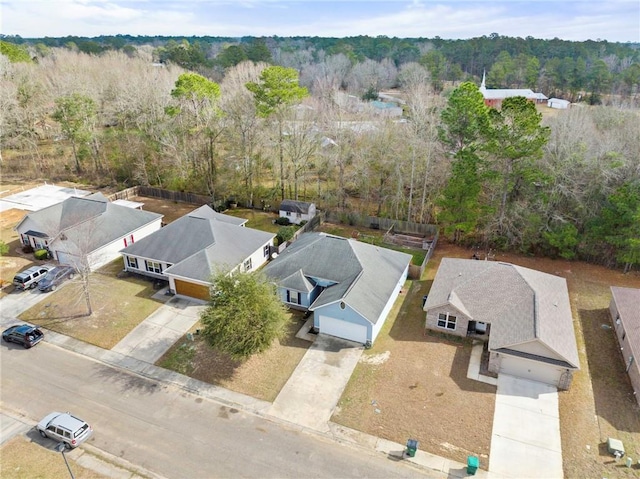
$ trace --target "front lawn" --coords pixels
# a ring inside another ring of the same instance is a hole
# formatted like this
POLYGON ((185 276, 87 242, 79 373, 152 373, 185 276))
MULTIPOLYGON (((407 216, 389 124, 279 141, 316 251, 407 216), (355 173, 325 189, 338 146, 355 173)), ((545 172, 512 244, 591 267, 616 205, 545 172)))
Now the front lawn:
MULTIPOLYGON (((156 364, 161 367, 167 368, 201 381, 216 385, 263 400, 273 402, 312 343, 295 337, 295 335, 304 324, 301 313, 292 311, 285 336, 279 341, 275 341, 267 351, 252 356, 243 362, 233 360, 227 355, 212 349, 203 339, 196 334, 191 342, 186 336, 177 342, 156 364)), ((197 325, 192 329, 192 333, 201 326, 197 325)))
POLYGON ((45 300, 40 302, 20 315, 20 319, 77 339, 109 350, 114 346, 149 315, 164 303, 150 298, 155 293, 152 282, 136 277, 118 278, 117 273, 122 270, 122 260, 118 259, 91 274, 90 284, 90 300, 93 312, 90 316, 87 315, 88 309, 78 276, 54 292, 45 300))
POLYGON ((482 465, 487 466, 491 439, 496 387, 466 378, 472 343, 465 340, 425 334, 422 298, 430 288, 437 265, 442 257, 436 250, 422 281, 408 281, 406 297, 400 297, 385 324, 373 347, 365 351, 344 392, 332 421, 370 434, 403 444, 410 438, 419 440, 419 449, 466 463, 468 455, 480 456, 482 465))

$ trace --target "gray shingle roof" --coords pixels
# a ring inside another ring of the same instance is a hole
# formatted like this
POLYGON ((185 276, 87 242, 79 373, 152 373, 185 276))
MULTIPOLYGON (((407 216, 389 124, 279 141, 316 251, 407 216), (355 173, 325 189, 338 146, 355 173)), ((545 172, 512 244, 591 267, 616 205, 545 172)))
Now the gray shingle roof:
POLYGON ((344 301, 375 325, 388 300, 411 260, 410 255, 360 242, 322 233, 306 233, 285 250, 281 255, 265 267, 265 274, 279 282, 281 286, 288 286, 290 277, 299 271, 314 282, 327 282, 330 286, 325 289, 311 306, 310 310, 338 301, 344 301))
POLYGON ((611 292, 626 333, 627 340, 631 348, 633 357, 640 358, 640 289, 621 287, 611 287, 611 292))
POLYGON ((71 197, 62 202, 29 214, 28 218, 36 223, 39 229, 53 239, 63 233, 68 239, 81 246, 87 252, 92 252, 162 217, 164 215, 130 208, 111 203, 100 192, 84 197, 71 197))
POLYGON ((534 340, 540 341, 574 367, 580 367, 566 282, 564 278, 506 263, 449 258, 443 258, 424 306, 425 310, 448 304, 455 306, 473 320, 491 323, 489 346, 492 350, 511 347, 534 340))
POLYGON ((123 249, 120 253, 141 257, 172 264, 165 272, 178 276, 204 281, 208 281, 217 268, 235 267, 272 239, 275 234, 238 226, 247 220, 217 213, 206 205, 180 218, 141 240, 123 249))
POLYGON ((280 211, 286 211, 304 214, 308 213, 311 203, 293 200, 286 199, 281 202, 280 207, 280 211))

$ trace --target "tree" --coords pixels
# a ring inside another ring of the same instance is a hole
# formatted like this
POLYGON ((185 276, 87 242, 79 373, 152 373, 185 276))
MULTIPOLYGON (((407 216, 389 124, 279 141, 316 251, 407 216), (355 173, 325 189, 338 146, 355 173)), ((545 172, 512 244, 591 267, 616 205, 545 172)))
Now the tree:
POLYGON ((287 311, 277 295, 274 285, 261 273, 230 273, 220 271, 212 278, 211 299, 208 306, 201 314, 200 319, 203 325, 203 335, 211 346, 230 355, 236 359, 245 359, 254 354, 267 350, 275 339, 282 337, 287 319, 287 311))
POLYGON ((60 97, 55 100, 56 108, 52 116, 55 120, 59 122, 63 131, 71 142, 76 166, 76 170, 79 174, 82 171, 81 162, 89 153, 87 147, 88 143, 92 138, 97 114, 95 102, 90 98, 84 95, 76 93, 69 96, 60 97))
POLYGON ((11 63, 22 62, 30 63, 32 61, 28 51, 25 46, 15 44, 0 40, 0 54, 4 55, 8 58, 11 63))
POLYGON ((216 141, 221 134, 223 127, 219 121, 221 113, 217 106, 217 102, 220 96, 220 89, 219 85, 198 74, 192 73, 184 73, 179 76, 174 88, 171 92, 171 96, 178 101, 178 107, 170 107, 166 110, 172 116, 176 116, 182 119, 183 132, 187 139, 184 144, 184 151, 194 149, 193 163, 196 175, 204 181, 204 185, 210 195, 215 200, 217 178, 216 151, 216 141))
POLYGON ((508 203, 516 201, 521 196, 524 189, 538 179, 540 175, 535 162, 542 157, 544 147, 549 137, 549 128, 541 126, 542 115, 538 113, 534 104, 523 97, 513 97, 504 99, 501 111, 490 109, 490 127, 487 133, 487 139, 484 149, 492 156, 488 166, 491 170, 499 204, 495 209, 497 216, 495 223, 490 226, 489 235, 506 235, 512 239, 514 231, 506 226, 508 203))
POLYGON ((476 145, 482 138, 488 124, 488 108, 485 104, 483 95, 475 84, 471 82, 464 82, 452 92, 448 100, 446 108, 441 113, 440 139, 451 148, 454 155, 459 151, 468 147, 476 145))
POLYGON ((283 125, 287 108, 308 96, 308 90, 298 85, 298 74, 296 70, 279 66, 272 66, 264 69, 261 73, 259 82, 247 82, 246 87, 254 96, 258 113, 261 117, 266 118, 274 115, 277 121, 280 170, 280 183, 281 199, 285 199, 284 170, 283 133, 283 125))
POLYGON ((589 226, 589 233, 594 241, 602 241, 610 247, 616 261, 624 265, 624 273, 628 272, 632 266, 640 264, 640 182, 624 184, 609 196, 599 216, 592 221, 589 226))

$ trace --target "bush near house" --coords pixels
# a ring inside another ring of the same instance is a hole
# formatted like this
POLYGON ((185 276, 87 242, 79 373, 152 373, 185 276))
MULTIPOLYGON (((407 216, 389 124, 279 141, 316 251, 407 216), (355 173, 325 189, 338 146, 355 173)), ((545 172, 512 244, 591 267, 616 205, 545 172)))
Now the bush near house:
POLYGON ((34 257, 35 255, 36 260, 44 260, 49 258, 49 252, 45 249, 39 249, 34 252, 34 257))

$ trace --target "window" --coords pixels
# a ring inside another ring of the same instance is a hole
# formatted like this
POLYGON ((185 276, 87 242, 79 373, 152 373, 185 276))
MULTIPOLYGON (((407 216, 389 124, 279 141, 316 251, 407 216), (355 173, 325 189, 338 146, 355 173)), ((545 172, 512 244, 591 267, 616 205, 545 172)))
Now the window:
POLYGON ((287 215, 285 216, 290 217, 291 215, 291 213, 292 212, 288 211, 284 213, 287 215))
POLYGON ((130 256, 126 256, 127 265, 130 267, 137 269, 138 269, 138 265, 137 258, 130 256))
POLYGON ((252 268, 252 261, 250 257, 249 259, 244 262, 244 270, 247 271, 251 270, 252 268))
POLYGON ((295 291, 289 291, 288 289, 287 294, 287 301, 292 304, 300 304, 300 293, 295 291))
POLYGON ((451 330, 456 330, 456 325, 457 317, 455 316, 449 315, 449 313, 439 313, 437 323, 438 327, 451 330))
POLYGON ((161 263, 147 260, 145 262, 147 271, 156 273, 161 274, 162 272, 162 268, 161 263))
POLYGON ((270 245, 265 245, 263 251, 264 258, 269 256, 270 249, 270 245))

